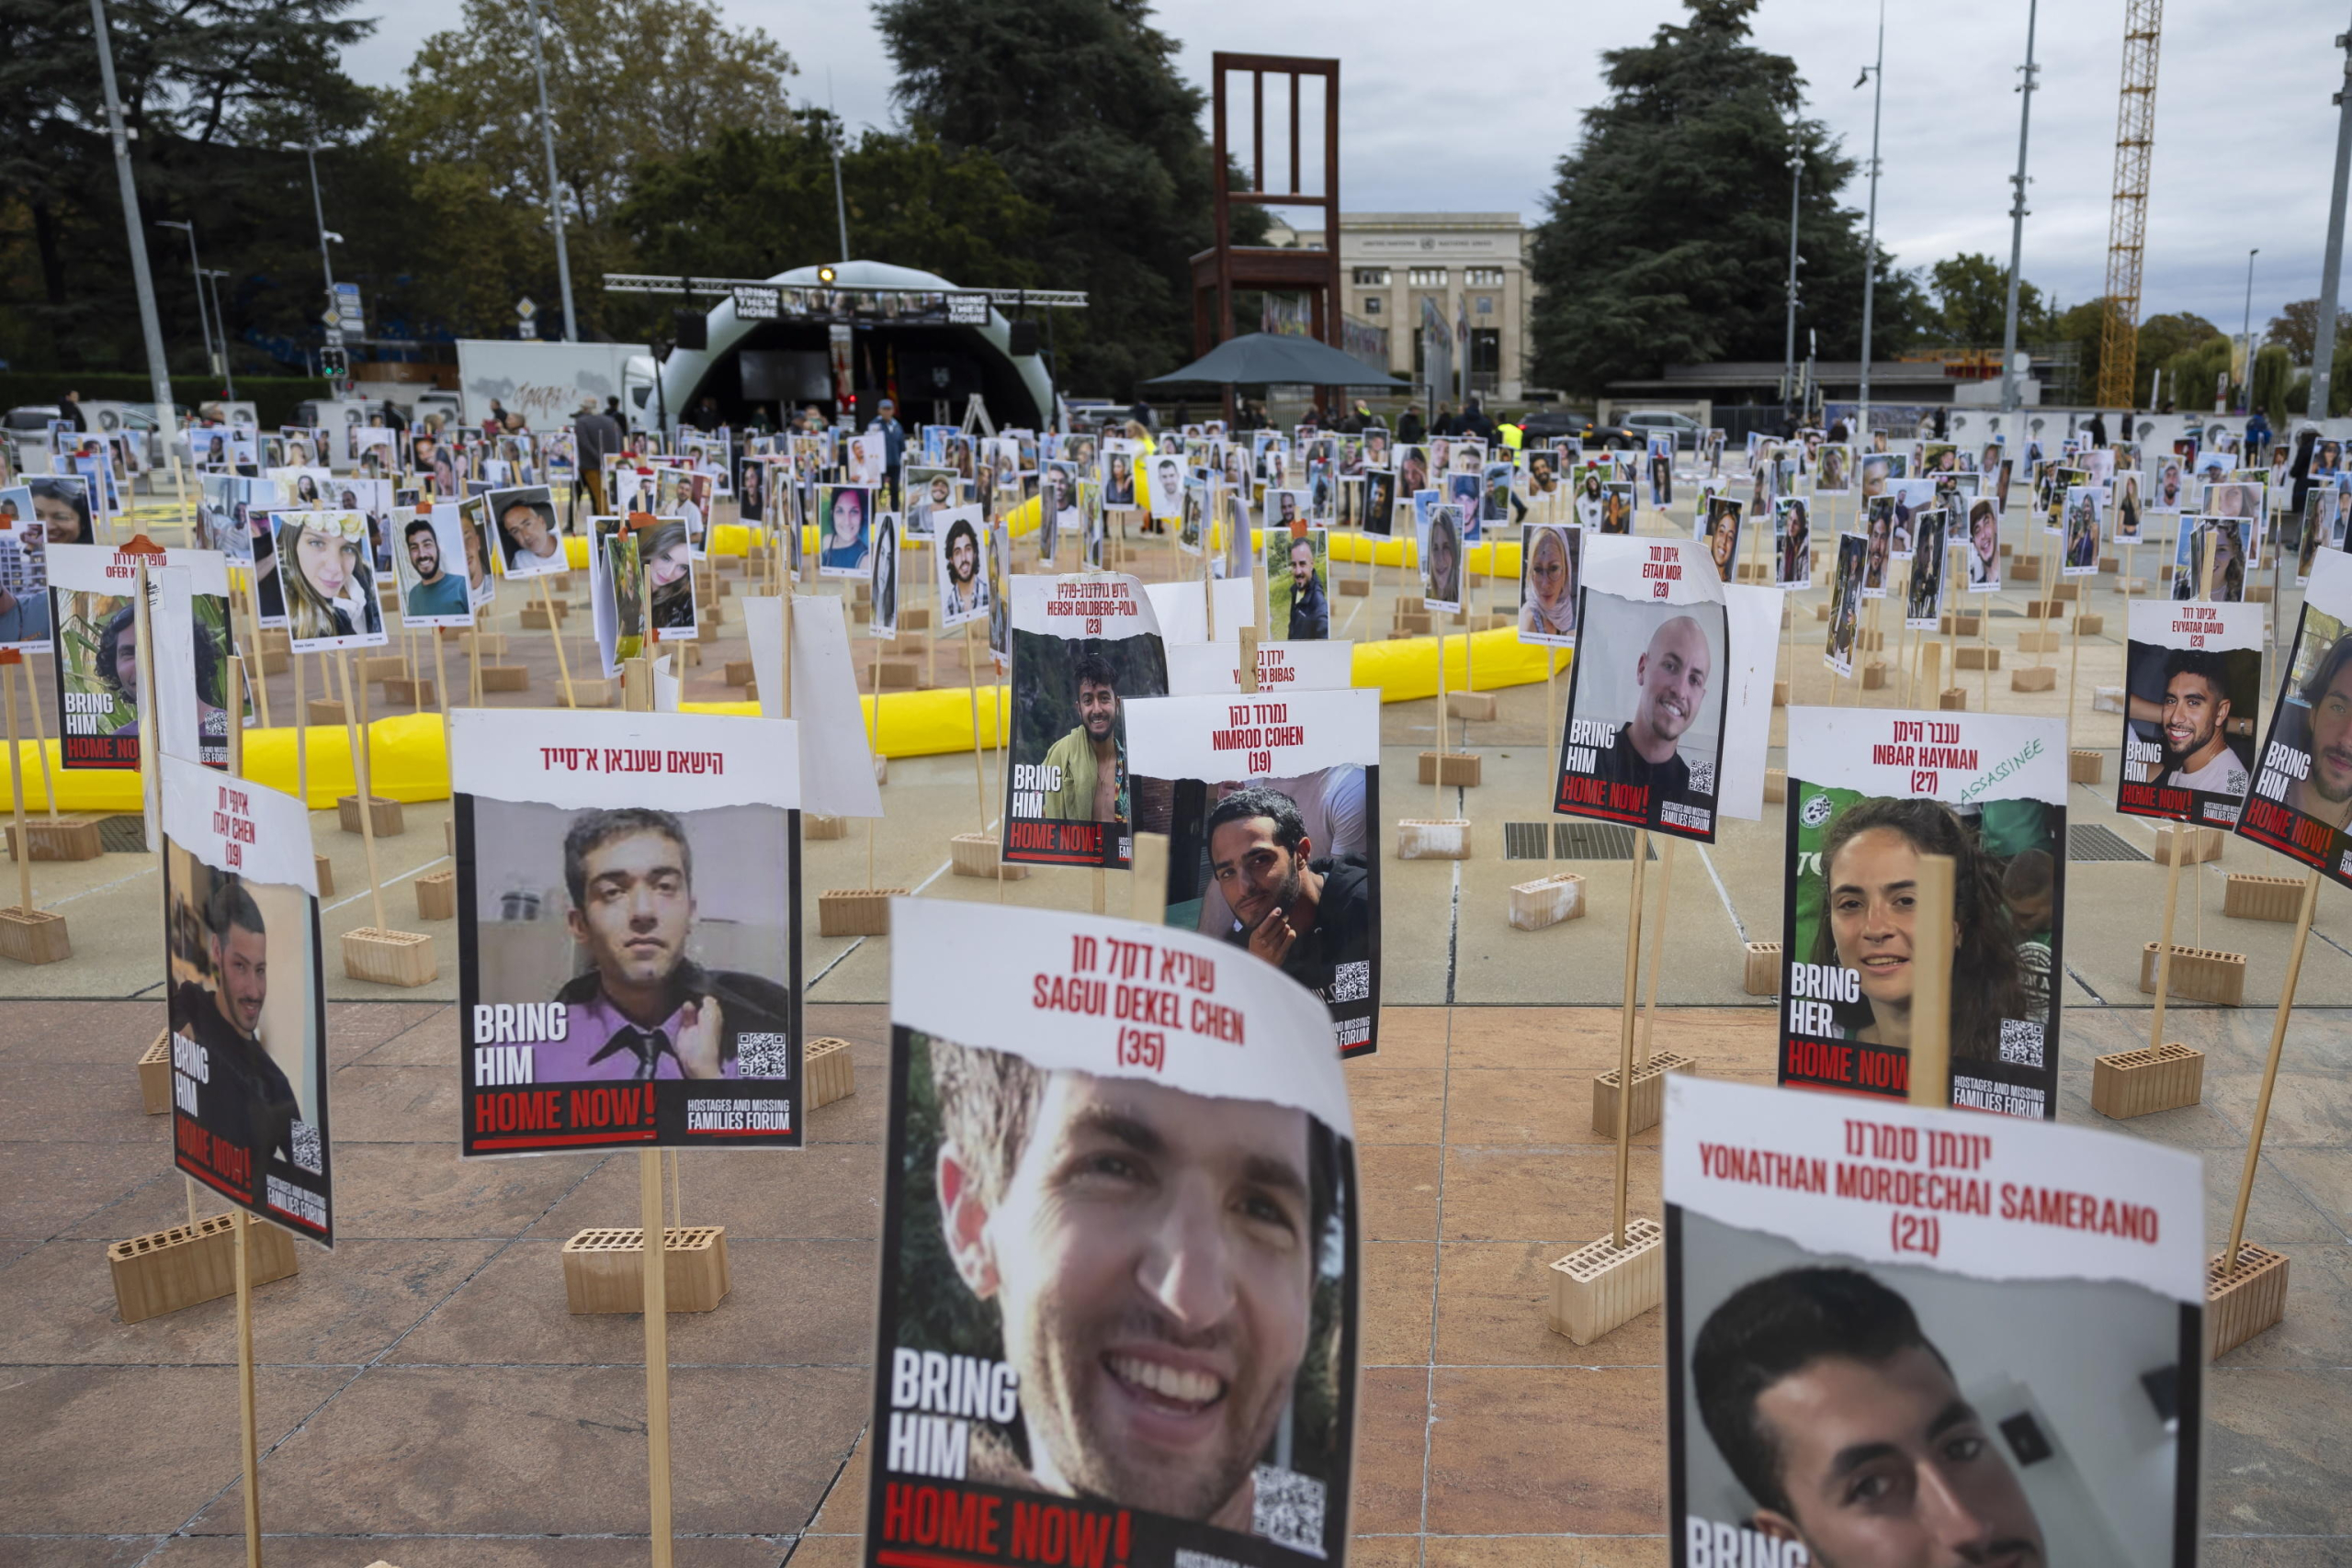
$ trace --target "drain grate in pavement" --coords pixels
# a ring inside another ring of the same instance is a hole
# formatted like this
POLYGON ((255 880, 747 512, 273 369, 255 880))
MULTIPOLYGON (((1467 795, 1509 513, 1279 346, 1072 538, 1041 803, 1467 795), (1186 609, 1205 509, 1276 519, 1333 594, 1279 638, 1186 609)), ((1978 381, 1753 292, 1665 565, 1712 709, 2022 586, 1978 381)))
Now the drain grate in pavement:
POLYGON ((97 823, 102 848, 105 852, 143 853, 147 852, 143 818, 138 814, 119 814, 100 818, 97 823))
POLYGON ((1503 826, 1504 857, 1507 861, 1524 860, 1544 860, 1548 859, 1554 824, 1544 822, 1505 822, 1503 826))
MULTIPOLYGON (((1636 830, 1623 825, 1578 820, 1564 820, 1554 823, 1553 858, 1565 861, 1632 861, 1636 830)), ((1654 861, 1658 857, 1655 845, 1651 847, 1648 858, 1654 861)))
POLYGON ((2070 862, 2145 862, 2153 858, 2102 824, 2070 824, 2068 828, 2068 858, 2070 862))

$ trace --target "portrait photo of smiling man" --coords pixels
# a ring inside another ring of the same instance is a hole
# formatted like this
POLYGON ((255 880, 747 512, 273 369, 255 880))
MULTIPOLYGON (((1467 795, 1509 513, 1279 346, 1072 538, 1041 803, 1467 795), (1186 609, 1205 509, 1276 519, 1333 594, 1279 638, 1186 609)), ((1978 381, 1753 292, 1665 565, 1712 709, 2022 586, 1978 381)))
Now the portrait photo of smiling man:
POLYGON ((1724 728, 1728 631, 1723 590, 1703 541, 1586 540, 1583 617, 1561 750, 1555 810, 1712 840, 1724 728))
POLYGON ((906 922, 931 962, 894 964, 890 1185, 887 1211, 869 1534, 878 1542, 922 1541, 927 1529, 913 1489, 931 1490, 943 1511, 995 1494, 1001 1516, 1059 1509, 1074 1539, 1116 1531, 1133 1562, 1168 1562, 1174 1542, 1247 1564, 1340 1560, 1353 1421, 1355 1201, 1342 1080, 1319 1005, 1280 974, 1190 931, 991 906, 914 911, 906 922), (1041 1004, 1032 980, 1042 965, 1067 972, 1073 942, 1134 932, 1163 944, 1179 966, 1214 965, 1218 1012, 1185 1010, 1162 1023, 1152 1060, 1126 1069, 1080 1046, 1089 993, 1081 985, 1041 1004), (987 1043, 951 1040, 921 1026, 952 1021, 987 1043))

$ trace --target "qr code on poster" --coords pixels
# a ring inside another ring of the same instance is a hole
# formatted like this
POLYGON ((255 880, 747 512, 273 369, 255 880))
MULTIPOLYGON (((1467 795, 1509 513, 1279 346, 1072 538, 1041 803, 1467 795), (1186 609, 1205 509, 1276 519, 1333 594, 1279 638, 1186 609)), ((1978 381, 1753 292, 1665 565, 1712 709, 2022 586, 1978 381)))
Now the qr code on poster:
POLYGON ((788 1035, 780 1032, 745 1032, 738 1034, 737 1046, 739 1075, 744 1078, 774 1079, 786 1077, 789 1072, 788 1035))
POLYGON ((1289 1548, 1320 1557, 1324 1556, 1323 1543, 1326 1508, 1326 1487, 1321 1481, 1276 1466, 1261 1465, 1255 1470, 1253 1534, 1289 1548))
POLYGON ((2038 1068, 2044 1065, 2044 1031, 2040 1023, 2032 1021, 2003 1020, 2000 1025, 1999 1059, 2006 1064, 2038 1068))
POLYGON ((1692 761, 1689 763, 1690 787, 1693 792, 1712 796, 1714 791, 1715 765, 1711 761, 1692 761))
POLYGON ((311 1175, 319 1175, 322 1169, 322 1141, 318 1128, 298 1118, 291 1123, 290 1137, 293 1162, 298 1168, 311 1175))
POLYGON ((1369 960, 1360 960, 1340 964, 1335 968, 1329 1000, 1335 1003, 1365 1000, 1370 997, 1369 960))

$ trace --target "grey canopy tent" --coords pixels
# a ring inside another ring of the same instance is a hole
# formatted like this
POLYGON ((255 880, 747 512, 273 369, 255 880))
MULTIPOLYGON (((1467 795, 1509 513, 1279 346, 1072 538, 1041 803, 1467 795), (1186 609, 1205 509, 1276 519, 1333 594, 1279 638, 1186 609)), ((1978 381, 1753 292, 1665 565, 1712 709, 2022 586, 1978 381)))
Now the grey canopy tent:
POLYGON ((1342 351, 1311 338, 1255 332, 1228 340, 1189 366, 1141 384, 1152 388, 1283 384, 1335 387, 1371 387, 1409 389, 1410 384, 1382 373, 1342 351))

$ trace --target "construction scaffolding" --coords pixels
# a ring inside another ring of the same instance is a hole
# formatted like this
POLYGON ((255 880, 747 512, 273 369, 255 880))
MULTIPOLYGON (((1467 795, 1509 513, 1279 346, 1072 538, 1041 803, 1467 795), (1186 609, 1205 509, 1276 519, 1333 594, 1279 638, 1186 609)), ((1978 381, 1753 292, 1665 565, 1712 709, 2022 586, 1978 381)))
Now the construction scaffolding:
POLYGON ((2103 328, 2097 400, 2100 406, 2123 409, 2137 407, 2136 351, 2163 0, 2127 0, 2112 197, 2103 328))

